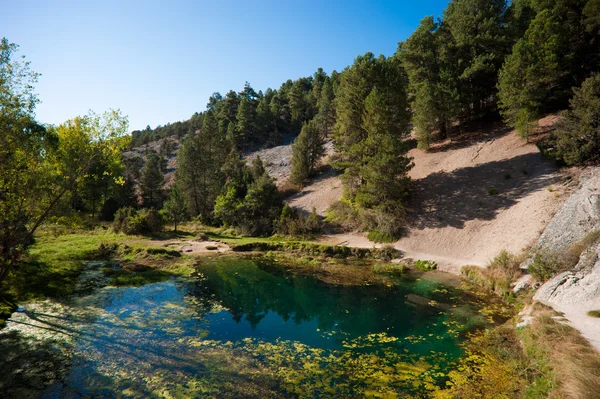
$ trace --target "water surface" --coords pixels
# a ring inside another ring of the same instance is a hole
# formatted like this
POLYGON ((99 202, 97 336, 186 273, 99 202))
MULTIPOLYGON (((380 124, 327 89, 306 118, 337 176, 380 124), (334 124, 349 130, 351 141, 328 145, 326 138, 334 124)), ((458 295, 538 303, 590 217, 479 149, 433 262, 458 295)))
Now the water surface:
POLYGON ((42 397, 273 397, 358 396, 379 393, 395 394, 427 392, 427 383, 443 385, 445 374, 461 355, 460 343, 465 331, 486 322, 479 313, 480 301, 452 287, 422 277, 393 278, 381 284, 355 285, 329 284, 311 275, 294 273, 270 260, 225 257, 200 264, 197 278, 171 280, 139 287, 106 287, 86 297, 74 298, 67 308, 46 310, 35 307, 10 327, 33 336, 43 328, 45 339, 67 341, 72 355, 63 375, 43 393, 42 397))

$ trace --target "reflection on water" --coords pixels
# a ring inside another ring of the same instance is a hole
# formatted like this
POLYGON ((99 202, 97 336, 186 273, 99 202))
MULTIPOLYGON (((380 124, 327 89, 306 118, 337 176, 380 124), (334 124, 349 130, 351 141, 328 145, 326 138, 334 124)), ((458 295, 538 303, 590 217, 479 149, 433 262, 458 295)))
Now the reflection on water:
POLYGON ((46 390, 43 397, 233 397, 282 397, 292 394, 303 396, 359 396, 377 384, 379 392, 401 392, 421 387, 411 379, 444 383, 442 371, 460 356, 460 333, 474 320, 482 321, 474 305, 456 290, 425 279, 401 280, 389 285, 349 286, 327 284, 310 276, 294 274, 269 261, 231 258, 227 257, 204 263, 199 267, 200 278, 175 280, 132 288, 107 287, 88 297, 74 298, 70 307, 48 311, 40 308, 14 319, 11 328, 24 336, 44 330, 44 339, 71 342, 72 360, 65 373, 46 390))

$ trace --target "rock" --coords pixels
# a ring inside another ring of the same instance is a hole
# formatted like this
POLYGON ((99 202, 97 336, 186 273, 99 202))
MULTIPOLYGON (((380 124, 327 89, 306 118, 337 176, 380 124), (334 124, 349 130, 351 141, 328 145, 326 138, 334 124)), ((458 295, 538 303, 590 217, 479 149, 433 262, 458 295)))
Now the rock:
POLYGON ((532 276, 528 274, 526 274, 518 279, 514 284, 513 289, 513 293, 515 294, 519 292, 530 288, 531 284, 532 276))
POLYGON ((557 252, 566 249, 572 244, 580 241, 590 232, 595 229, 600 228, 600 167, 591 167, 586 169, 581 173, 580 180, 578 187, 567 200, 562 207, 555 215, 542 234, 534 248, 547 248, 557 252))

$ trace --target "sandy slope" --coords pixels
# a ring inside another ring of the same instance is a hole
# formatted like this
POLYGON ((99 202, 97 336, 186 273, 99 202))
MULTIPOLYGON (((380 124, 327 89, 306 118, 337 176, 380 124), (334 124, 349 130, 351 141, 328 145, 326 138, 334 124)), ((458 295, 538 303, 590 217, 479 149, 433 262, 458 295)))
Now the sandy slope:
MULTIPOLYGON (((414 158, 415 167, 409 172, 414 181, 412 196, 409 201, 410 212, 409 227, 404 238, 394 244, 409 257, 434 260, 445 270, 457 271, 464 264, 484 265, 502 249, 517 253, 534 242, 566 197, 561 177, 552 163, 543 161, 536 145, 525 143, 516 136, 515 132, 498 125, 475 134, 465 135, 436 145, 427 153, 414 148, 409 154, 414 158), (488 193, 492 188, 497 191, 496 196, 488 193)), ((341 196, 341 184, 335 176, 331 174, 322 177, 290 200, 292 205, 308 210, 314 205, 322 215, 330 203, 341 196)), ((370 247, 374 245, 362 233, 325 236, 324 241, 352 246, 370 247)), ((540 122, 546 124, 553 122, 551 118, 540 122)))

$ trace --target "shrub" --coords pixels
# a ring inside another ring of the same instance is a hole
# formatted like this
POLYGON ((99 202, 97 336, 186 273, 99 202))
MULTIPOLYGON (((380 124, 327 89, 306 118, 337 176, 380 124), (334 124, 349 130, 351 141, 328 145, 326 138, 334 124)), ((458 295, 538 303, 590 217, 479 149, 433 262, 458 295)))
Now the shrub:
POLYGON ((488 194, 493 196, 499 194, 498 190, 496 188, 492 187, 488 188, 488 194))
POLYGON ((126 234, 153 234, 162 231, 164 223, 161 215, 155 209, 143 209, 137 212, 132 208, 121 208, 115 215, 115 220, 113 223, 113 230, 116 232, 123 232, 126 234))
POLYGON ((404 207, 399 202, 389 201, 383 203, 373 208, 366 208, 355 206, 350 202, 342 200, 331 205, 328 211, 326 220, 340 225, 347 230, 358 229, 365 231, 369 231, 368 238, 375 242, 392 242, 400 238, 402 232, 405 225, 406 217, 406 213, 404 207))
POLYGON ((299 192, 298 186, 294 185, 288 181, 282 185, 278 187, 278 190, 282 198, 287 198, 299 192))
POLYGON ((422 271, 428 271, 437 269, 437 263, 432 261, 426 260, 416 260, 413 264, 415 268, 416 268, 422 271))
POLYGON ((510 294, 510 285, 514 282, 521 276, 522 272, 520 268, 523 258, 510 253, 503 249, 493 260, 491 260, 487 267, 471 266, 465 266, 461 269, 461 273, 471 282, 488 289, 499 295, 506 297, 510 294))
POLYGON ((298 237, 305 237, 309 238, 321 233, 322 231, 322 223, 321 219, 317 214, 314 208, 308 216, 304 216, 298 212, 298 211, 286 204, 283 208, 279 219, 276 225, 276 232, 282 235, 298 237))
POLYGON ((588 316, 598 318, 600 318, 600 310, 592 310, 587 312, 588 316))
POLYGON ((119 232, 126 232, 128 229, 129 219, 136 215, 136 210, 131 207, 123 207, 118 210, 115 214, 113 224, 113 230, 118 233, 119 232))
POLYGON ((565 264, 560 258, 557 253, 549 250, 540 250, 535 254, 531 263, 528 268, 529 273, 538 281, 544 282, 550 279, 559 273, 570 269, 572 265, 565 264))
POLYGON ((380 232, 381 231, 376 230, 372 230, 367 234, 367 238, 371 241, 377 243, 390 243, 396 241, 396 239, 392 236, 388 234, 380 232))
POLYGON ((391 260, 397 258, 399 254, 399 251, 392 245, 386 244, 381 247, 379 251, 379 258, 385 260, 391 260))

